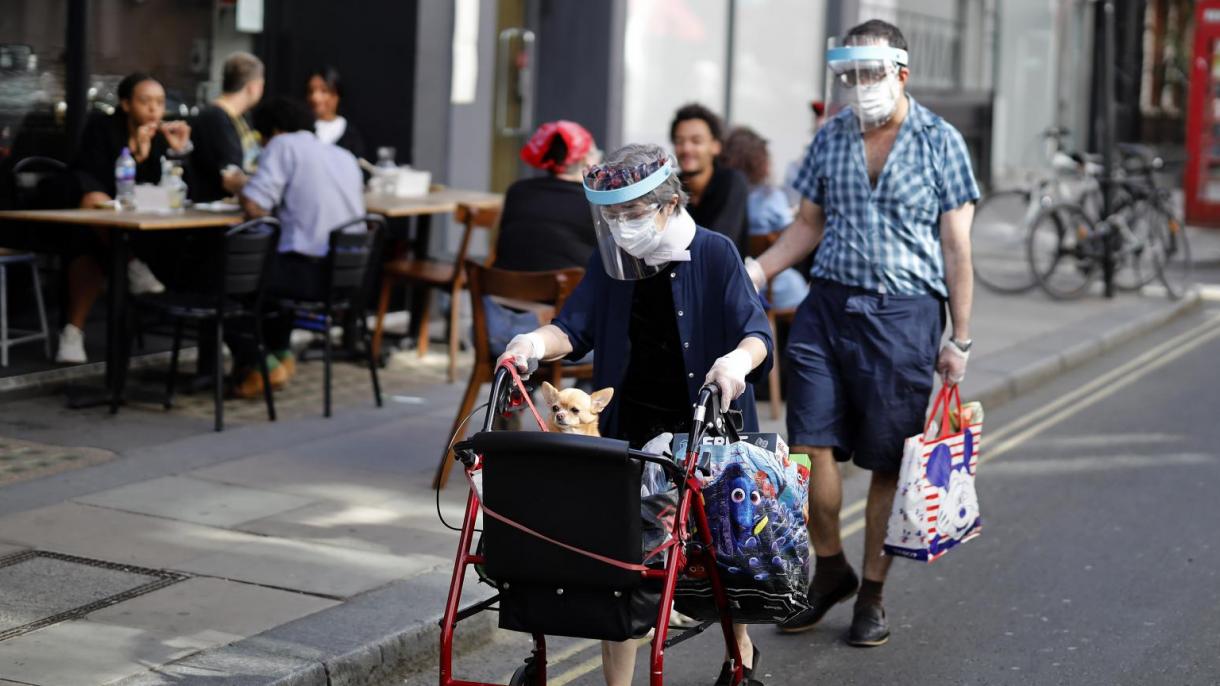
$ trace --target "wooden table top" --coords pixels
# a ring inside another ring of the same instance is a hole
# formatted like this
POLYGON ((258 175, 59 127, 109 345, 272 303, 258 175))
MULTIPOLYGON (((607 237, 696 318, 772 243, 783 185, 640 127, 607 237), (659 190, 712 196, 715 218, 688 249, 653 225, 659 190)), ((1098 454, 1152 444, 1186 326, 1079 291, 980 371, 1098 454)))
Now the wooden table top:
MULTIPOLYGON (((188 209, 180 212, 170 213, 71 208, 52 210, 22 210, 0 211, 0 222, 36 222, 142 231, 157 230, 193 229, 232 226, 242 221, 241 213, 222 213, 188 209)), ((378 194, 365 194, 367 211, 393 218, 450 213, 454 212, 460 203, 479 207, 496 207, 503 203, 503 195, 492 193, 445 188, 432 191, 426 196, 405 198, 378 194)))
POLYGON ((392 218, 396 218, 435 214, 453 213, 459 204, 465 204, 477 207, 496 207, 502 204, 503 196, 499 194, 466 190, 445 188, 431 191, 427 196, 411 197, 400 197, 371 193, 365 195, 366 210, 392 218))
POLYGON ((188 209, 180 212, 168 213, 129 211, 118 211, 111 209, 62 209, 58 210, 28 210, 0 211, 0 222, 40 222, 64 225, 85 226, 141 231, 158 230, 178 230, 234 226, 242 221, 241 213, 219 213, 188 209))

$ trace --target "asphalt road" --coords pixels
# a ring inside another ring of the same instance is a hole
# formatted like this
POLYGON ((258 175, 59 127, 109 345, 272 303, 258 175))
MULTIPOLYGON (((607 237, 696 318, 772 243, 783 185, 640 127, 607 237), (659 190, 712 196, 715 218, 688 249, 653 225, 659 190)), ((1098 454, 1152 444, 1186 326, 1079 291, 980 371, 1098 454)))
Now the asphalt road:
MULTIPOLYGON (((870 649, 849 648, 842 640, 850 621, 850 604, 837 607, 810 633, 784 637, 765 625, 751 630, 762 653, 757 678, 766 684, 939 684, 1220 684, 1220 388, 1220 307, 1214 303, 1157 333, 1103 357, 987 415, 978 480, 984 534, 931 565, 897 559, 885 592, 893 636, 887 646, 870 649)), ((723 645, 711 631, 667 652, 666 683, 711 685, 718 671, 723 645)), ((504 632, 494 643, 459 660, 457 676, 503 682, 529 650, 525 636, 504 632)), ((600 685, 599 651, 592 641, 552 639, 549 684, 600 685)), ((856 475, 847 483, 845 528, 849 558, 858 566, 862 538, 856 501, 862 494, 865 478, 856 475)), ((434 671, 407 679, 406 684, 435 684, 434 671)), ((642 649, 634 683, 647 683, 642 649)))

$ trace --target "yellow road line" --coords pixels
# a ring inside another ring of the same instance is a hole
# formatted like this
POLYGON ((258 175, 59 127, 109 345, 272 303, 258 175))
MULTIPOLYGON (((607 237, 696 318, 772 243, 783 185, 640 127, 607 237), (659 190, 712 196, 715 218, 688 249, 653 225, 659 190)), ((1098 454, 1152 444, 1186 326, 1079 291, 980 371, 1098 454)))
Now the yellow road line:
MULTIPOLYGON (((548 678, 547 683, 553 686, 563 686, 578 678, 596 670, 602 665, 602 658, 599 651, 599 654, 565 671, 554 678, 548 678)), ((547 666, 551 666, 550 662, 547 666)))
MULTIPOLYGON (((591 647, 600 645, 599 641, 588 639, 581 639, 569 646, 552 654, 548 652, 547 659, 547 666, 549 667, 559 663, 570 659, 581 652, 591 647)), ((511 673, 499 679, 498 683, 508 683, 512 677, 511 673)), ((559 683, 549 679, 547 683, 559 683)), ((599 650, 598 662, 600 665, 600 652, 599 650)))

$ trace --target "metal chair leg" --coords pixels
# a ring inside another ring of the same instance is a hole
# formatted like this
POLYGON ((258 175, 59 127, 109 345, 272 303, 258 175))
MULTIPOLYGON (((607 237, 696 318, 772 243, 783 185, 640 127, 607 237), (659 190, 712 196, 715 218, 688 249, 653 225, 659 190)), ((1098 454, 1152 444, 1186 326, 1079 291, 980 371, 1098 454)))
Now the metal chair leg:
POLYGON ((51 349, 50 334, 43 295, 41 289, 40 277, 37 262, 30 262, 32 277, 32 282, 38 314, 41 332, 43 337, 44 349, 47 358, 51 360, 52 354, 51 349))
POLYGON ((163 400, 163 405, 164 409, 168 410, 172 408, 178 371, 181 343, 184 324, 182 319, 175 319, 170 363, 166 386, 165 396, 163 400))
POLYGON ((358 315, 359 322, 358 325, 361 332, 361 336, 365 349, 367 361, 371 377, 376 406, 382 408, 383 404, 376 363, 371 346, 371 338, 369 334, 366 320, 363 316, 358 315))
POLYGON ((0 264, 0 367, 8 367, 9 347, 8 315, 7 308, 7 268, 0 264))
POLYGON ((214 430, 218 432, 223 431, 224 424, 223 389, 224 368, 223 363, 223 333, 224 327, 223 318, 218 317, 216 321, 215 334, 215 362, 216 368, 214 374, 214 430))
POLYGON ((273 396, 273 390, 270 383, 266 349, 263 336, 261 319, 256 313, 254 320, 257 353, 259 360, 259 369, 263 384, 264 397, 268 413, 269 421, 276 421, 276 415, 273 396))
POLYGON ((332 400, 332 379, 331 375, 332 353, 332 345, 330 333, 332 318, 330 309, 326 308, 323 315, 323 346, 324 378, 324 417, 331 418, 332 400))

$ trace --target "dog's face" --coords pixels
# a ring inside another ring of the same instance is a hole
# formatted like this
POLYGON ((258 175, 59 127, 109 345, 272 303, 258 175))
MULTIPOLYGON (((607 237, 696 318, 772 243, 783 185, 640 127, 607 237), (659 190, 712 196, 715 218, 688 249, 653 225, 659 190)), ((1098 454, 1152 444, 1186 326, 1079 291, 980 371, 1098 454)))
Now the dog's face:
POLYGON ((560 390, 544 381, 541 390, 544 401, 551 411, 550 428, 555 431, 567 433, 575 433, 594 436, 598 435, 598 416, 609 403, 613 395, 613 388, 602 389, 590 395, 576 388, 560 390))

